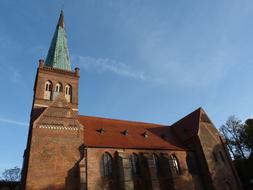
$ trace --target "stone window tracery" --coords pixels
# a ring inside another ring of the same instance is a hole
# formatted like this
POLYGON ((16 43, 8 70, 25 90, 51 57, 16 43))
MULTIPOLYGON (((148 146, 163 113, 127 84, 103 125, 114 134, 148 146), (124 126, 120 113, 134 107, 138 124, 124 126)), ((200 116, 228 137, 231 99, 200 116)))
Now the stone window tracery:
POLYGON ((105 153, 102 155, 101 162, 101 176, 104 177, 109 178, 107 179, 112 179, 113 175, 112 176, 113 172, 113 161, 112 157, 109 153, 105 153))
POLYGON ((132 175, 136 177, 140 175, 140 164, 138 155, 134 153, 135 154, 130 155, 130 159, 131 167, 132 175))
POLYGON ((178 175, 182 174, 181 173, 179 163, 177 157, 175 155, 171 155, 170 158, 170 166, 173 171, 178 175))
POLYGON ((157 175, 160 173, 160 164, 158 155, 154 154, 153 155, 153 159, 155 168, 157 175))

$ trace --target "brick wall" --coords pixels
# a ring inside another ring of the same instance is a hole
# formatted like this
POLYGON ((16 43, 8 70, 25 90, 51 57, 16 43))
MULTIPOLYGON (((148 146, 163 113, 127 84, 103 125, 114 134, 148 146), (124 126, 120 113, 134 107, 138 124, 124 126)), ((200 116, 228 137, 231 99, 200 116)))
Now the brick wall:
POLYGON ((200 179, 192 179, 195 177, 189 173, 187 162, 187 158, 188 154, 193 154, 185 151, 144 150, 138 149, 124 149, 102 148, 87 148, 87 186, 89 190, 103 190, 108 188, 111 183, 114 189, 134 189, 146 189, 144 190, 153 189, 173 189, 177 190, 188 189, 202 189, 197 180, 200 179), (181 174, 172 176, 171 175, 168 168, 169 163, 162 163, 168 165, 161 165, 161 168, 167 168, 168 175, 159 176, 155 170, 155 168, 152 156, 154 153, 158 155, 162 155, 167 156, 174 154, 178 159, 180 166, 180 170, 181 174), (123 165, 118 164, 118 156, 122 157, 127 158, 133 153, 138 154, 140 158, 141 171, 140 178, 129 177, 129 172, 123 173, 124 168, 119 167, 123 165), (107 152, 113 156, 114 170, 113 176, 113 180, 107 180, 101 176, 101 168, 100 161, 104 152, 107 152), (124 178, 126 183, 122 186, 122 183, 124 183, 124 178))
POLYGON ((199 135, 200 142, 203 150, 204 156, 203 160, 204 159, 205 159, 208 165, 208 170, 213 183, 213 186, 215 190, 223 190, 227 188, 228 189, 230 188, 236 190, 241 188, 239 183, 238 185, 238 182, 237 175, 235 174, 231 165, 231 159, 224 148, 222 144, 221 139, 218 132, 215 128, 211 122, 205 121, 202 120, 200 124, 199 135))
POLYGON ((195 153, 197 164, 199 171, 202 184, 203 188, 209 190, 220 190, 229 189, 229 188, 233 190, 242 189, 239 179, 235 170, 231 159, 221 139, 220 135, 218 131, 212 123, 203 109, 200 108, 198 109, 182 119, 180 121, 173 125, 173 130, 178 137, 185 145, 187 147, 194 151, 195 153))
POLYGON ((83 133, 82 127, 76 119, 76 115, 69 106, 65 99, 60 97, 56 100, 49 107, 45 109, 35 121, 31 127, 31 140, 28 147, 27 164, 26 185, 25 190, 61 189, 70 190, 75 190, 79 188, 79 163, 82 158, 82 155, 80 151, 83 141, 82 139, 83 133))

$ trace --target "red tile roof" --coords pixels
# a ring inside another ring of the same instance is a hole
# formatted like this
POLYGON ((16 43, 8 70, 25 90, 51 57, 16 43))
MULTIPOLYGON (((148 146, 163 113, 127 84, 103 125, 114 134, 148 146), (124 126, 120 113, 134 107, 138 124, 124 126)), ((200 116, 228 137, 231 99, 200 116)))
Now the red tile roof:
POLYGON ((102 147, 125 148, 132 148, 155 149, 161 149, 180 150, 184 149, 180 142, 179 142, 172 133, 171 128, 168 126, 148 123, 128 121, 111 119, 95 117, 87 116, 78 116, 78 120, 84 127, 84 145, 92 147, 102 147), (146 132, 146 138, 144 137, 146 132))

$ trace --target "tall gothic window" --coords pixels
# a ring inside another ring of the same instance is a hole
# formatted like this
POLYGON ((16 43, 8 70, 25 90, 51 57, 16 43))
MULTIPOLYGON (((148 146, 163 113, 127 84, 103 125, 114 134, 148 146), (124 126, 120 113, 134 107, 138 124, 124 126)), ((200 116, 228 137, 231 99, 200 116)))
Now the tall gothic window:
POLYGON ((173 171, 178 175, 182 174, 181 173, 179 163, 177 157, 175 155, 171 155, 170 158, 169 162, 170 160, 170 166, 172 171, 173 171))
POLYGON ((113 163, 112 156, 108 153, 104 153, 102 156, 100 163, 101 171, 101 176, 105 177, 109 179, 112 179, 113 169, 112 171, 113 167, 113 163))
POLYGON ((51 81, 47 81, 45 82, 44 95, 44 99, 51 100, 52 92, 52 82, 51 81))
POLYGON ((151 155, 153 156, 154 166, 155 166, 156 174, 158 175, 160 171, 160 167, 159 158, 156 154, 151 155))
POLYGON ((135 154, 130 155, 130 159, 131 167, 132 174, 134 177, 138 177, 140 174, 140 164, 138 155, 134 153, 135 154))
POLYGON ((67 84, 65 87, 65 97, 68 102, 71 102, 71 97, 72 99, 71 95, 72 97, 72 89, 71 85, 67 84))

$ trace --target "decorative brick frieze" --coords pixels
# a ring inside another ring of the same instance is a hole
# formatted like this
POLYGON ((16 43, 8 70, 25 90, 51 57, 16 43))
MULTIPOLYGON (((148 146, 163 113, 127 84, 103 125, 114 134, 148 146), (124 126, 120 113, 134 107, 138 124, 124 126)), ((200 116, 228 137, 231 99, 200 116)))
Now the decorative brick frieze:
POLYGON ((56 68, 45 66, 41 67, 43 68, 39 68, 40 70, 46 72, 46 71, 49 72, 53 72, 54 74, 56 73, 60 73, 66 75, 74 76, 74 77, 78 76, 77 71, 74 72, 66 70, 63 70, 56 68))
POLYGON ((75 130, 79 130, 79 128, 77 127, 66 127, 63 125, 55 125, 47 124, 49 125, 46 124, 44 125, 39 125, 38 128, 44 129, 59 130, 72 130, 70 131, 75 130))

